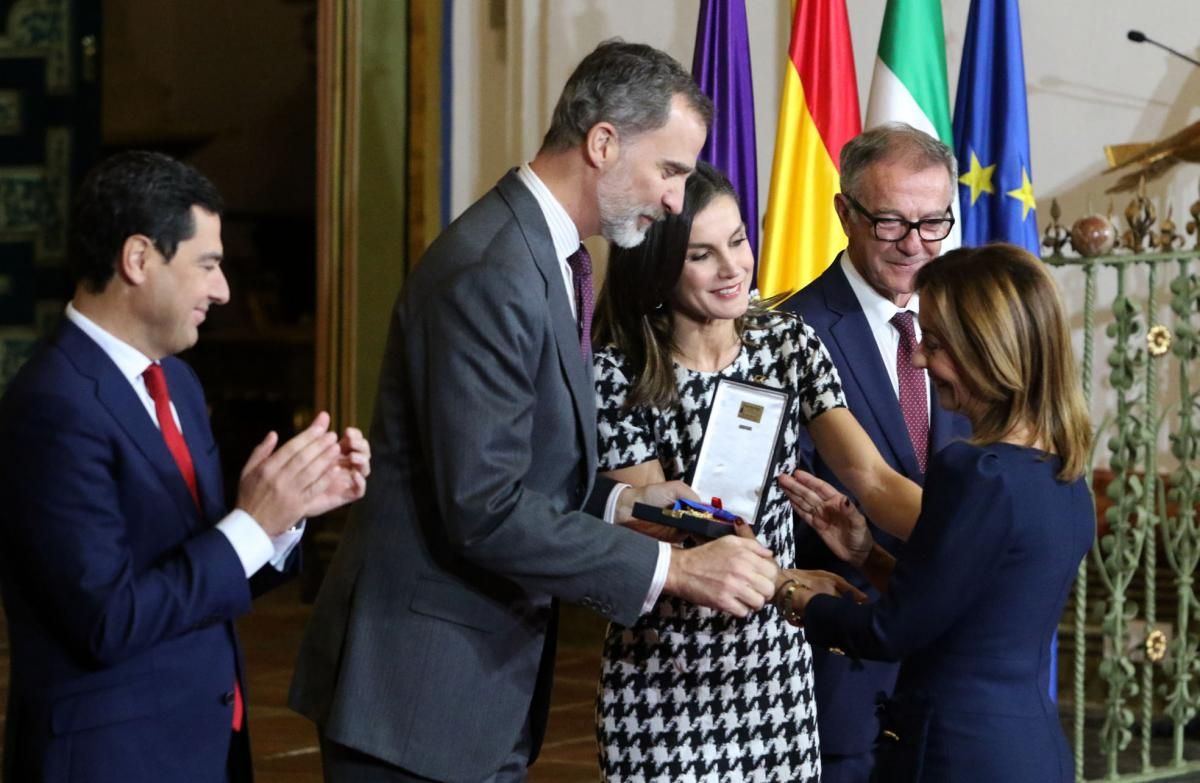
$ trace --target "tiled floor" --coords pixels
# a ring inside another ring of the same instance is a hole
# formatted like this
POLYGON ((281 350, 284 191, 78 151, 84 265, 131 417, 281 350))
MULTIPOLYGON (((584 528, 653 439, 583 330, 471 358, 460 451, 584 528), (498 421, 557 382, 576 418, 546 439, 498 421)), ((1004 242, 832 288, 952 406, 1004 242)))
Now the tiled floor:
MULTIPOLYGON (((240 629, 249 669, 256 776, 258 783, 318 783, 320 779, 319 755, 313 725, 284 706, 294 658, 309 608, 299 603, 295 591, 284 588, 260 599, 253 614, 242 621, 240 629)), ((593 783, 599 779, 593 732, 593 702, 599 670, 599 634, 602 628, 587 615, 572 611, 564 619, 564 644, 560 645, 550 724, 541 756, 530 772, 530 783, 593 783)))
MULTIPOLYGON (((256 779, 260 783, 321 783, 320 760, 313 724, 285 707, 294 658, 309 610, 299 599, 299 587, 294 582, 258 600, 252 613, 239 624, 247 661, 256 779)), ((540 759, 530 772, 531 783, 590 783, 599 780, 592 727, 593 700, 599 668, 599 634, 602 628, 588 615, 568 612, 563 621, 565 644, 561 644, 550 726, 540 759)), ((9 662, 6 631, 0 614, 0 704, 6 704, 9 662)))
MULTIPOLYGON (((320 760, 313 725, 284 706, 294 658, 309 609, 299 601, 299 585, 294 582, 261 599, 241 625, 250 682, 250 709, 258 783, 321 783, 320 760)), ((593 729, 593 702, 599 667, 599 643, 603 630, 602 622, 585 610, 567 608, 562 617, 559 656, 549 728, 542 754, 530 772, 531 783, 594 783, 598 776, 593 729)), ((6 631, 0 614, 0 704, 6 703, 9 662, 6 631)), ((1103 759, 1093 751, 1087 759, 1087 775, 1097 779, 1104 775, 1103 759)), ((1088 720, 1088 748, 1096 748, 1100 718, 1098 713, 1088 720)), ((1133 745, 1121 758, 1122 771, 1129 772, 1139 768, 1133 745)), ((1154 743, 1155 764, 1165 764, 1169 742, 1160 739, 1154 743)), ((1190 739, 1187 744, 1187 758, 1200 758, 1200 743, 1190 739)), ((1200 776, 1178 777, 1178 781, 1197 780, 1200 776)))

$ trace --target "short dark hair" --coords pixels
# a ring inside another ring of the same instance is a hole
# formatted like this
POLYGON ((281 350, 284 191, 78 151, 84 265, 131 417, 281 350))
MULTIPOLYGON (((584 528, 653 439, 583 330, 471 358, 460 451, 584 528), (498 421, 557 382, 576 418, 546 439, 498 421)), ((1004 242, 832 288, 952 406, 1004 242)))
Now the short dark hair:
POLYGON ((561 151, 579 144, 593 126, 600 122, 610 122, 622 136, 630 137, 663 127, 668 119, 671 101, 675 95, 682 95, 708 127, 711 122, 713 109, 711 100, 701 91, 692 76, 671 56, 648 45, 627 43, 619 39, 611 39, 602 43, 581 61, 564 86, 542 145, 544 151, 561 151))
POLYGON ((72 215, 68 264, 72 282, 96 293, 102 292, 114 274, 117 260, 127 239, 137 233, 147 237, 169 262, 180 243, 194 236, 196 228, 191 209, 194 205, 219 217, 224 207, 216 187, 192 166, 160 153, 143 151, 127 151, 107 158, 90 171, 77 191, 72 215))

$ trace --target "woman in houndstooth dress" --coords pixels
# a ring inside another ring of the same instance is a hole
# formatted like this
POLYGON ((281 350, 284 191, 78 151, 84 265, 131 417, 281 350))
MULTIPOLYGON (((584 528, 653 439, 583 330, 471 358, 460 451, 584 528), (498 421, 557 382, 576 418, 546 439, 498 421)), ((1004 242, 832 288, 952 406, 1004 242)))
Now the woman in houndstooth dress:
MULTIPOLYGON (((688 180, 683 213, 653 226, 641 246, 630 250, 614 248, 599 308, 595 362, 601 471, 634 485, 686 477, 697 459, 706 415, 718 378, 749 381, 788 390, 792 394, 773 475, 792 472, 800 428, 828 410, 846 407, 837 372, 819 339, 798 317, 749 305, 747 290, 753 261, 731 186, 720 173, 702 163, 688 180), (658 306, 655 290, 666 293, 658 306)), ((605 643, 597 708, 597 731, 601 766, 605 779, 612 782, 751 781, 819 781, 820 765, 810 652, 803 630, 784 622, 778 611, 769 605, 743 619, 664 596, 631 627, 610 626, 605 643)), ((786 496, 772 480, 753 531, 785 568, 794 561, 793 513, 786 496)), ((648 525, 646 531, 671 540, 665 529, 648 525)))

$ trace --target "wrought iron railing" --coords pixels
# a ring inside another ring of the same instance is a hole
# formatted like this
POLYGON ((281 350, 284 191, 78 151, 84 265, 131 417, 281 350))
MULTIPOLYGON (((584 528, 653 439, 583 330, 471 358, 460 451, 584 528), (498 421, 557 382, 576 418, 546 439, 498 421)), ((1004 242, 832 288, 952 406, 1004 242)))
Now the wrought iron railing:
MULTIPOLYGON (((1125 253, 1073 258, 1061 254, 1069 234, 1058 224, 1057 204, 1045 243, 1052 253, 1043 259, 1052 266, 1080 272, 1084 289, 1082 371, 1085 394, 1093 400, 1092 380, 1097 350, 1107 350, 1107 388, 1113 402, 1097 427, 1094 465, 1105 455, 1111 476, 1103 487, 1097 484, 1097 504, 1102 509, 1096 546, 1080 566, 1071 606, 1062 624, 1063 648, 1072 647, 1071 685, 1061 691, 1071 699, 1076 780, 1151 781, 1200 772, 1200 757, 1187 758, 1184 726, 1200 709, 1200 603, 1193 577, 1200 560, 1200 334, 1200 203, 1193 207, 1188 232, 1197 234, 1195 249, 1186 250, 1169 217, 1156 231, 1153 207, 1140 195, 1125 213, 1131 227, 1121 242, 1125 253), (1160 437, 1165 427, 1173 466, 1160 475, 1160 437), (1100 286, 1113 292, 1111 310, 1097 307, 1100 286), (1169 315, 1160 324, 1160 294, 1169 290, 1169 315), (1089 660, 1088 649, 1100 634, 1101 661, 1089 660), (1174 591, 1160 596, 1156 583, 1166 576, 1174 591), (1098 317, 1105 320, 1103 338, 1096 333, 1098 317)), ((1109 252, 1112 242, 1092 243, 1089 249, 1109 252)))

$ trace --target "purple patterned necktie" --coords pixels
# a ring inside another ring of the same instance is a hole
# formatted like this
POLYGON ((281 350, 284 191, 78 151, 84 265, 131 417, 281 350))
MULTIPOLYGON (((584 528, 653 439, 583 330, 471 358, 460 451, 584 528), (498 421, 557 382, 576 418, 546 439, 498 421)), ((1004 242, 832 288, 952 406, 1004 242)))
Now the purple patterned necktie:
POLYGON ((581 352, 585 358, 590 355, 591 331, 594 304, 593 300, 592 267, 590 256, 585 246, 581 244, 578 250, 567 258, 573 276, 577 317, 580 341, 581 352))
POLYGON ((900 335, 896 358, 900 406, 914 449, 918 464, 922 473, 926 471, 928 454, 929 432, 925 372, 921 369, 913 366, 911 360, 915 345, 915 335, 912 312, 905 310, 896 313, 891 320, 900 335))

